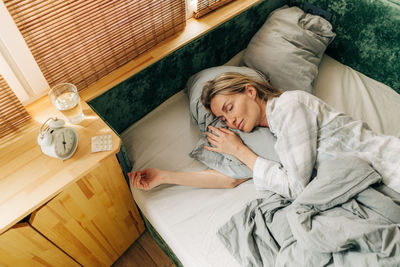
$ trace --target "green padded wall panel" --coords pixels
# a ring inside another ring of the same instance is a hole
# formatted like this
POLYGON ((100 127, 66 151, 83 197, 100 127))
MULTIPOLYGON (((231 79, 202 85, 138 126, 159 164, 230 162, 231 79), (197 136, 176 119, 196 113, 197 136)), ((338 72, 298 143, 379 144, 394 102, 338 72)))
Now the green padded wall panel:
POLYGON ((205 68, 213 66, 222 65, 237 53, 246 47, 251 38, 263 24, 271 11, 287 3, 287 0, 265 0, 252 7, 204 35, 191 42, 164 58, 160 60, 89 102, 89 104, 118 134, 148 113, 168 98, 185 87, 187 79, 193 74, 205 68))
POLYGON ((289 5, 296 5, 302 7, 306 1, 325 10, 332 14, 332 22, 334 30, 338 35, 328 48, 327 53, 334 58, 360 72, 391 87, 400 94, 400 0, 291 0, 289 5))

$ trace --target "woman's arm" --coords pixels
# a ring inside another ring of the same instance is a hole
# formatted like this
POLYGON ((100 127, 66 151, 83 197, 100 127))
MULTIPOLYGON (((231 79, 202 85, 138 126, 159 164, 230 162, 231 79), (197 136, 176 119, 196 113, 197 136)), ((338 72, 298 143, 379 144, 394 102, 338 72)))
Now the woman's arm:
POLYGON ((275 126, 273 129, 277 137, 275 148, 281 160, 281 165, 260 157, 256 160, 253 171, 253 179, 255 184, 258 189, 263 189, 274 188, 284 193, 284 196, 294 199, 302 192, 310 180, 317 156, 317 142, 319 129, 318 122, 318 114, 323 108, 315 97, 302 92, 282 95, 271 112, 271 124, 275 126))
POLYGON ((233 188, 249 179, 234 179, 218 172, 214 170, 208 170, 196 172, 178 172, 156 169, 144 169, 146 170, 135 172, 137 171, 132 171, 131 173, 127 173, 130 179, 131 186, 133 186, 140 189, 149 190, 161 184, 171 184, 182 185, 206 188, 233 188))
POLYGON ((293 187, 299 187, 290 183, 286 170, 279 163, 259 157, 245 145, 239 137, 233 132, 224 128, 216 128, 212 126, 208 126, 215 134, 208 132, 206 133, 209 141, 215 147, 205 146, 205 149, 216 152, 229 154, 234 156, 249 167, 253 172, 253 180, 257 190, 269 190, 277 193, 287 198, 293 198, 297 195, 293 187))
POLYGON ((206 132, 207 137, 209 142, 214 145, 214 147, 206 146, 204 148, 210 151, 224 153, 229 154, 234 156, 248 167, 252 172, 256 160, 258 156, 245 145, 242 141, 239 136, 238 136, 232 131, 228 129, 222 127, 218 128, 212 126, 207 127, 215 133, 206 132))
POLYGON ((275 114, 277 141, 275 148, 278 153, 281 160, 281 164, 270 160, 259 157, 243 144, 239 137, 233 132, 223 128, 217 129, 213 127, 210 129, 217 134, 207 133, 208 141, 216 147, 205 147, 209 150, 232 155, 236 157, 250 168, 253 172, 253 180, 257 190, 269 190, 291 199, 295 199, 303 190, 308 183, 311 176, 316 158, 317 150, 317 139, 318 129, 317 114, 304 104, 292 99, 284 99, 276 109, 275 114))

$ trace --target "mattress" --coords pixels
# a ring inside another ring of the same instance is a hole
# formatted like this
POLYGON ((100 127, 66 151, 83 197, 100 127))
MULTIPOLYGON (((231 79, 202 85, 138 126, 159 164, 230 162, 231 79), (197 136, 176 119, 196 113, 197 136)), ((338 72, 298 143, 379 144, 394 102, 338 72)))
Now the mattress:
MULTIPOLYGON (((235 213, 241 210, 247 202, 262 197, 264 192, 255 190, 252 179, 233 189, 204 189, 185 186, 167 185, 162 185, 150 191, 145 191, 133 189, 133 197, 142 212, 179 259, 184 266, 239 266, 238 262, 228 252, 216 236, 216 231, 235 213)), ((129 158, 137 170, 150 167, 179 171, 192 171, 205 170, 205 166, 188 156, 200 137, 200 133, 196 125, 192 122, 189 114, 188 99, 184 92, 180 91, 139 121, 123 132, 121 136, 129 158)), ((400 96, 390 88, 383 84, 369 78, 325 55, 319 67, 319 73, 314 85, 314 94, 338 110, 367 122, 372 129, 378 132, 400 137, 400 125, 398 117, 398 111, 400 107, 400 96)), ((236 65, 240 64, 240 53, 227 64, 236 65)))

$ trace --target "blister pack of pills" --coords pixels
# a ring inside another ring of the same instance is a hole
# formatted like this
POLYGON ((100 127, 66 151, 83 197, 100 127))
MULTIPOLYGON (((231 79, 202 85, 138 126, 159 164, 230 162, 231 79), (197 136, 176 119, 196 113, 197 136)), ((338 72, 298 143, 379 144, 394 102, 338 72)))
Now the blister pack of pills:
POLYGON ((91 140, 91 146, 92 152, 108 151, 112 150, 112 135, 101 135, 97 136, 93 136, 91 140))

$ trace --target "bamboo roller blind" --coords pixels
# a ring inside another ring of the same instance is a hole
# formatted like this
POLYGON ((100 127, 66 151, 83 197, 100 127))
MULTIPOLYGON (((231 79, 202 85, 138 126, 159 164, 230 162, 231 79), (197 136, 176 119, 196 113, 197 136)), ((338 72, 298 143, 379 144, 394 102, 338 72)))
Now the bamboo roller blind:
POLYGON ((24 107, 2 76, 0 74, 0 138, 12 133, 24 122, 31 118, 27 111, 26 111, 24 107))
POLYGON ((234 0, 198 0, 197 3, 197 11, 193 13, 195 18, 199 18, 204 15, 234 0))
POLYGON ((4 0, 5 4, 19 29, 39 66, 50 86, 63 82, 67 82, 75 84, 79 90, 83 89, 118 68, 125 64, 163 40, 182 30, 185 26, 185 0, 79 0, 54 0, 50 1, 30 0, 4 0))

